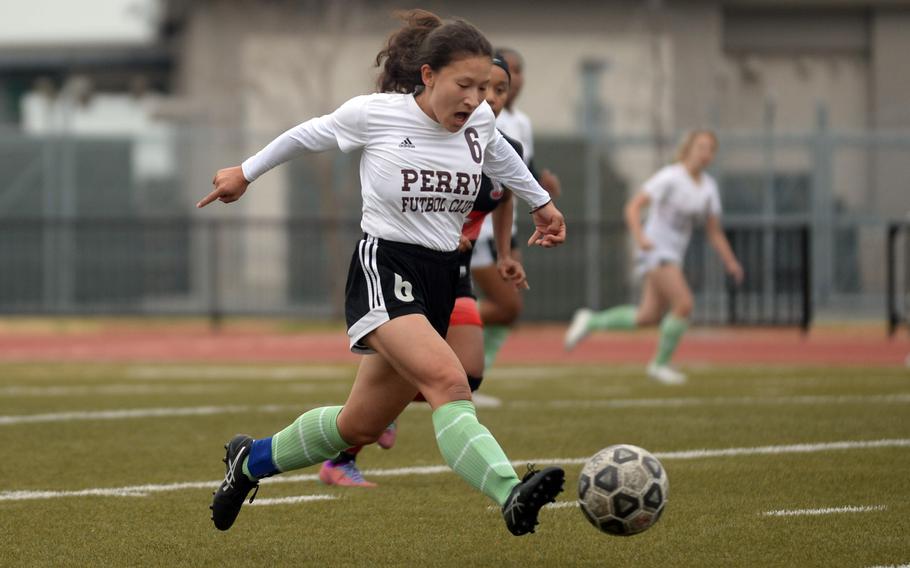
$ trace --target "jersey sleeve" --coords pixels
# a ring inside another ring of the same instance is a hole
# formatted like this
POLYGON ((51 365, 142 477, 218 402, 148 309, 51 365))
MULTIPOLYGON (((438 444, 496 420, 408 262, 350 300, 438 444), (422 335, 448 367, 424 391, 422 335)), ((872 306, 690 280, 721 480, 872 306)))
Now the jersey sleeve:
MULTIPOLYGON (((524 158, 524 149, 522 143, 515 139, 503 133, 501 133, 507 142, 513 147, 520 157, 524 158)), ((532 174, 535 172, 530 167, 532 174)))
POLYGON ((529 117, 520 111, 518 110, 524 139, 525 152, 522 157, 528 161, 533 160, 534 156, 533 133, 533 128, 529 117))
POLYGON ((719 218, 722 213, 722 206, 717 185, 712 183, 708 204, 708 214, 719 218))
POLYGON ((666 166, 657 172, 644 182, 643 186, 643 190, 650 198, 653 203, 657 203, 663 200, 667 193, 672 183, 672 170, 670 166, 666 166))
POLYGON ((359 96, 347 101, 333 113, 311 119, 288 130, 276 138, 256 154, 241 163, 244 177, 251 182, 275 167, 303 153, 325 151, 336 147, 347 153, 367 144, 366 111, 368 96, 359 96))
POLYGON ((533 209, 544 205, 551 200, 549 195, 534 178, 519 155, 498 130, 494 128, 491 139, 486 148, 483 168, 483 172, 493 180, 498 181, 509 188, 533 209))

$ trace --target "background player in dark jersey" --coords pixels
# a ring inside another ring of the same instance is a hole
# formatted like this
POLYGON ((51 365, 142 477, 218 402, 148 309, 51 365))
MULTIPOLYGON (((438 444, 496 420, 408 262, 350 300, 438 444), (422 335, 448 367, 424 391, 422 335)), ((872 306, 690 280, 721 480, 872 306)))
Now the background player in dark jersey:
POLYGON ((231 528, 247 496, 264 477, 317 464, 348 447, 373 443, 419 392, 433 408, 432 420, 440 453, 456 474, 500 505, 508 531, 517 536, 533 531, 539 510, 563 489, 564 470, 553 466, 518 477, 496 439, 477 419, 465 370, 445 339, 458 281, 457 247, 465 216, 472 207, 484 172, 504 182, 529 205, 536 229, 527 243, 550 248, 565 242, 565 219, 516 153, 495 128, 495 117, 484 99, 492 64, 492 46, 476 28, 461 20, 444 23, 436 16, 421 9, 401 14, 406 25, 392 35, 378 56, 380 93, 352 98, 331 114, 309 120, 284 133, 240 166, 219 170, 213 181, 215 189, 198 203, 200 208, 216 200, 228 203, 238 200, 258 176, 303 152, 363 149, 360 166, 363 203, 361 226, 365 234, 353 253, 347 282, 345 306, 351 350, 364 355, 346 405, 313 409, 273 436, 256 440, 240 433, 226 444, 225 477, 213 495, 212 519, 219 530, 231 528))
MULTIPOLYGON (((451 346, 465 370, 472 391, 476 391, 482 382, 485 364, 484 351, 483 325, 471 281, 471 262, 473 249, 485 218, 492 213, 498 251, 497 272, 505 284, 517 288, 528 287, 522 264, 510 255, 513 215, 512 192, 484 174, 478 195, 463 227, 459 245, 459 279, 456 289, 456 300, 450 319, 446 342, 451 346)), ((329 485, 375 487, 375 483, 365 479, 357 466, 357 457, 364 446, 356 446, 340 453, 334 458, 323 463, 319 475, 321 481, 329 485)), ((493 60, 486 100, 496 116, 501 112, 509 92, 510 77, 508 63, 497 53, 493 60)), ((381 448, 388 449, 394 444, 396 428, 394 422, 377 441, 381 448)), ((518 154, 522 154, 521 144, 511 138, 505 137, 518 154)))
MULTIPOLYGON (((485 367, 490 368, 508 336, 511 327, 518 319, 523 309, 523 296, 519 291, 503 282, 499 276, 496 266, 497 260, 503 256, 497 250, 503 237, 494 234, 489 219, 484 225, 472 258, 474 283, 481 292, 480 312, 484 325, 483 329, 485 357, 485 367)), ((534 167, 534 149, 533 130, 529 117, 515 106, 522 92, 524 80, 524 59, 514 48, 499 48, 497 52, 510 68, 510 84, 504 107, 497 119, 497 127, 504 134, 518 141, 523 147, 523 159, 543 188, 555 199, 561 195, 561 185, 559 179, 546 168, 539 172, 534 167)), ((520 249, 513 246, 511 256, 520 262, 521 258, 520 249)), ((509 237, 515 245, 513 237, 516 231, 513 220, 509 237)))

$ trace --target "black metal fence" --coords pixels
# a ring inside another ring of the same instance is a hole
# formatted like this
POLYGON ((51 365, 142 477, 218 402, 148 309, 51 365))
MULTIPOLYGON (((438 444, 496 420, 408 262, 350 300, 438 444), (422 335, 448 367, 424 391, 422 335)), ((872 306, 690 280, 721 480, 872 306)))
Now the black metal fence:
POLYGON ((744 269, 745 277, 739 286, 724 272, 717 254, 707 245, 704 233, 696 233, 689 248, 685 264, 685 273, 696 298, 695 321, 722 325, 798 326, 806 331, 810 327, 813 313, 811 279, 811 260, 810 231, 807 225, 799 223, 788 224, 755 222, 741 223, 726 229, 727 237, 733 250, 744 269))
MULTIPOLYGON (((358 220, 324 218, 276 220, 224 219, 98 219, 0 219, 0 313, 63 315, 121 314, 130 315, 206 315, 216 322, 230 314, 319 318, 342 318, 344 283, 355 241, 361 237, 358 220)), ((685 269, 696 298, 695 322, 718 324, 810 326, 809 229, 801 225, 740 224, 726 229, 732 246, 746 270, 746 279, 741 287, 733 286, 699 232, 690 246, 685 269)), ((619 223, 591 226, 573 222, 567 245, 554 249, 522 248, 532 288, 527 294, 525 320, 565 320, 584 302, 586 261, 584 239, 599 238, 604 257, 598 266, 603 306, 634 301, 635 284, 630 275, 631 260, 626 231, 619 223)), ((531 231, 526 224, 519 228, 519 241, 531 231)))
POLYGON ((887 284, 886 297, 886 316, 888 323, 889 335, 893 335, 901 324, 910 324, 910 221, 893 221, 888 224, 887 230, 886 251, 887 284))

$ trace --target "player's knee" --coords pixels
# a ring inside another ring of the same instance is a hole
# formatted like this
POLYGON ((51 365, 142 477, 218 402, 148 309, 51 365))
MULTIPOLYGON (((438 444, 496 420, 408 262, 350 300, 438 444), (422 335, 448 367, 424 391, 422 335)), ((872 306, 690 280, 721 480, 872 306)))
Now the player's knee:
POLYGON ((420 389, 426 399, 432 403, 442 403, 459 400, 470 400, 471 396, 471 389, 466 378, 464 372, 459 369, 456 371, 440 371, 438 375, 434 377, 428 377, 426 384, 420 389))
POLYGON ((675 316, 679 318, 689 318, 694 308, 694 303, 691 297, 680 300, 675 303, 673 307, 672 311, 675 316))
POLYGON ((517 294, 500 303, 501 321, 503 325, 511 325, 517 320, 521 313, 523 306, 520 295, 517 294))
POLYGON ((640 327, 652 326, 657 324, 660 320, 659 314, 655 313, 651 313, 639 312, 636 317, 636 325, 640 327))
POLYGON ((478 390, 483 380, 483 376, 473 376, 469 374, 467 377, 469 387, 471 392, 478 390))
POLYGON ((471 394, 472 390, 466 379, 465 381, 463 378, 460 382, 448 384, 442 392, 442 398, 448 401, 469 400, 471 399, 471 394))
POLYGON ((353 424, 345 424, 343 428, 339 423, 339 433, 345 442, 353 446, 361 446, 373 444, 378 440, 382 433, 383 429, 381 427, 377 432, 365 427, 366 425, 362 423, 355 423, 353 424))

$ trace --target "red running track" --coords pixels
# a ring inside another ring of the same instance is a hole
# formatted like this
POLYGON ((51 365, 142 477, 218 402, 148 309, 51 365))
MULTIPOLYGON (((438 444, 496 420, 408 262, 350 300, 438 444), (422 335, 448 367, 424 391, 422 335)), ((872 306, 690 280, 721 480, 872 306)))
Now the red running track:
MULTIPOLYGON (((81 332, 59 333, 0 330, 0 362, 217 362, 350 363, 359 359, 348 351, 344 331, 293 333, 269 331, 233 330, 220 333, 188 329, 148 331, 107 329, 81 332)), ((739 329, 696 329, 685 336, 675 360, 679 364, 902 366, 910 350, 910 343, 903 337, 889 341, 881 328, 863 328, 814 331, 806 336, 795 330, 739 329)), ((592 364, 603 363, 645 364, 652 356, 657 340, 656 331, 594 335, 569 354, 562 349, 563 326, 528 326, 516 330, 506 343, 498 361, 505 364, 538 363, 592 364)))

